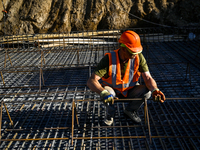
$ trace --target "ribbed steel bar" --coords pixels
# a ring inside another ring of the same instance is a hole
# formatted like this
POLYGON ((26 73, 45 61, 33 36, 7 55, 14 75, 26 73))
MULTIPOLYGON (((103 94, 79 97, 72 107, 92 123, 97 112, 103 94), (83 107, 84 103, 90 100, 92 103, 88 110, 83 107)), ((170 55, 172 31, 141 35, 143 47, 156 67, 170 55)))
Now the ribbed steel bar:
MULTIPOLYGON (((52 126, 55 126, 53 125, 58 126, 61 125, 58 123, 61 123, 56 121, 59 120, 60 115, 60 111, 59 110, 61 106, 61 105, 62 104, 58 105, 57 109, 58 109, 56 112, 55 116, 56 116, 53 121, 52 126)), ((57 138, 58 134, 57 129, 54 133, 53 131, 49 137, 52 137, 57 138)), ((51 147, 53 147, 56 142, 55 140, 51 143, 51 147)))
MULTIPOLYGON (((43 99, 42 101, 40 100, 24 101, 16 102, 15 101, 11 102, 9 101, 4 103, 10 104, 15 103, 29 103, 29 104, 33 103, 37 103, 44 102, 44 103, 49 102, 70 102, 72 101, 71 97, 70 99, 55 100, 51 100, 43 99)), ((184 98, 178 97, 180 98, 174 97, 176 98, 166 98, 166 100, 199 100, 200 98, 198 97, 182 97, 184 98)), ((131 98, 127 99, 118 99, 114 101, 116 102, 130 101, 135 100, 143 100, 140 98, 131 98)), ((84 102, 91 101, 102 101, 100 100, 96 100, 88 98, 88 99, 83 100, 77 99, 74 101, 81 102, 86 101, 84 102)), ((70 91, 69 93, 71 93, 70 91)), ((150 100, 152 100, 151 98, 150 100)))
MULTIPOLYGON (((119 120, 121 120, 124 118, 121 116, 121 113, 119 107, 119 103, 117 103, 117 110, 119 113, 118 112, 119 118, 119 120)), ((128 133, 129 137, 131 135, 129 126, 128 125, 127 123, 128 133)), ((120 131, 120 133, 123 137, 123 129, 121 126, 120 131)), ((133 150, 133 144, 131 139, 130 138, 131 144, 130 146, 132 147, 133 150)), ((126 145, 124 140, 122 140, 123 145, 126 145)), ((122 126, 122 125, 121 121, 119 121, 119 125, 122 126)), ((113 122, 115 123, 114 125, 115 127, 117 122, 113 122)), ((122 148, 125 149, 125 146, 122 148)), ((115 145, 117 145, 116 142, 115 145)), ((120 144, 121 144, 121 143, 120 142, 120 144)))
MULTIPOLYGON (((159 135, 159 136, 163 134, 169 136, 167 130, 166 132, 165 125, 163 124, 161 124, 161 128, 163 128, 161 130, 165 133, 159 133, 161 132, 157 131, 157 135, 159 135)), ((169 120, 165 114, 165 113, 162 108, 161 106, 160 108, 165 119, 166 119, 169 125, 171 124, 169 120)), ((159 118, 159 122, 162 123, 162 119, 163 117, 161 118, 159 113, 157 111, 155 112, 158 118, 159 118)), ((180 147, 182 146, 181 141, 180 143, 179 139, 175 139, 177 140, 176 145, 178 143, 180 147)), ((162 142, 163 146, 164 147, 167 149, 166 145, 163 143, 161 139, 158 139, 162 142)), ((173 133, 174 135, 175 133, 173 129, 171 125, 170 128, 173 133)), ((172 146, 174 143, 175 142, 171 142, 170 138, 169 141, 169 142, 172 146)), ((154 125, 155 125, 156 122, 153 121, 154 125)), ((153 106, 154 108, 155 110, 155 106, 153 106)), ((151 119, 154 120, 154 118, 151 119)), ((152 114, 151 116, 153 116, 152 114)))
MULTIPOLYGON (((14 67, 15 69, 20 68, 37 67, 39 64, 39 57, 43 56, 43 60, 44 62, 47 58, 47 62, 45 66, 45 67, 49 67, 64 66, 75 64, 79 65, 79 63, 74 63, 75 58, 77 58, 77 52, 72 50, 70 55, 69 51, 66 51, 68 56, 70 56, 71 57, 67 58, 71 60, 71 62, 67 61, 70 63, 63 63, 64 60, 68 60, 67 59, 63 59, 61 58, 66 57, 65 52, 63 55, 63 50, 57 50, 57 52, 52 54, 50 52, 52 52, 48 50, 47 52, 49 52, 44 56, 43 52, 46 50, 42 50, 42 53, 40 54, 38 53, 37 57, 35 59, 31 60, 28 59, 33 58, 33 57, 30 51, 28 56, 23 56, 18 55, 17 59, 16 57, 17 62, 21 62, 19 63, 23 64, 25 63, 24 59, 26 60, 27 61, 26 63, 29 62, 28 66, 24 65, 20 65, 18 66, 14 65, 13 67, 9 67, 7 70, 5 69, 2 70, 5 71, 9 71, 9 68, 13 68, 14 67), (52 55, 52 58, 50 59, 48 55, 52 55), (34 65, 29 65, 31 64, 36 64, 34 65), (23 58, 23 59, 22 59, 19 58, 23 58), (36 61, 38 62, 33 62, 36 61), (49 61, 50 60, 52 61, 49 61)), ((91 55, 93 55, 95 56, 97 52, 93 50, 94 48, 91 49, 92 53, 94 51, 95 53, 91 55)), ((87 61, 86 64, 91 63, 90 61, 87 61)), ((84 53, 88 55, 86 50, 84 53)), ((91 58, 87 56, 83 58, 91 58)), ((38 52, 41 52, 41 50, 38 50, 38 52)), ((15 59, 14 62, 16 62, 15 59)), ((96 57, 98 57, 97 55, 96 57)), ((28 72, 28 69, 27 70, 28 72)))
MULTIPOLYGON (((129 138, 128 139, 132 138, 135 139, 133 138, 140 139, 144 139, 148 137, 145 136, 120 136, 116 137, 75 137, 72 139, 76 140, 80 140, 84 139, 87 140, 102 139, 125 139, 129 138)), ((31 138, 27 139, 29 138, 25 139, 18 139, 12 138, 14 139, 3 139, 0 141, 41 141, 46 140, 44 141, 59 140, 69 140, 69 138, 46 138, 30 139, 31 138)), ((180 139, 189 138, 200 138, 200 136, 152 136, 152 138, 182 138, 180 139)))
MULTIPOLYGON (((101 112, 100 114, 100 109, 98 109, 97 114, 98 118, 98 122, 97 126, 100 127, 100 118, 101 114, 100 116, 101 112)), ((98 145, 99 149, 97 150, 100 150, 101 144, 100 145, 101 142, 99 138, 98 141, 98 145)), ((98 127, 98 136, 102 135, 101 134, 101 131, 98 127)), ((100 102, 97 102, 97 107, 100 108, 100 102)))
POLYGON ((152 142, 151 137, 151 133, 150 126, 149 117, 147 104, 147 100, 146 98, 144 104, 145 102, 144 107, 144 108, 146 111, 145 110, 147 122, 148 128, 149 133, 150 143, 152 142))
MULTIPOLYGON (((42 111, 41 111, 41 108, 43 108, 45 106, 45 103, 42 105, 41 103, 40 105, 38 106, 39 108, 37 108, 36 116, 32 116, 37 118, 33 118, 33 121, 35 119, 34 123, 31 125, 32 127, 31 127, 31 130, 35 125, 38 118, 40 117, 42 111), (40 108, 40 107, 42 107, 40 108), (39 110, 38 110, 39 109, 39 110), (37 113, 38 113, 38 114, 37 113)), ((34 141, 31 141, 29 145, 29 148, 31 148, 34 145, 34 141)), ((34 140, 38 136, 38 133, 37 132, 32 136, 34 140)), ((25 147, 26 142, 23 142, 23 144, 22 147, 25 147)), ((35 110, 36 111, 36 110, 35 110)))
POLYGON ((2 112, 3 108, 2 110, 3 105, 3 101, 1 101, 0 116, 0 143, 1 145, 1 140, 2 136, 1 133, 2 121, 2 112))
MULTIPOLYGON (((156 64, 158 65, 158 64, 160 65, 165 68, 162 68, 162 70, 166 70, 171 69, 171 72, 175 72, 176 71, 176 73, 174 73, 174 80, 177 81, 178 79, 182 79, 185 80, 187 76, 187 69, 189 68, 184 69, 183 67, 183 70, 186 70, 186 75, 185 77, 183 73, 178 74, 176 70, 177 66, 178 67, 181 68, 182 66, 182 64, 188 64, 185 62, 170 62, 170 63, 168 62, 171 56, 170 56, 169 52, 168 48, 169 49, 168 47, 164 47, 162 43, 161 44, 155 43, 154 42, 154 47, 156 47, 160 50, 155 53, 153 50, 151 51, 152 55, 158 55, 157 60, 158 61, 160 62, 156 64), (169 64, 174 64, 169 66, 171 67, 170 69, 168 66, 169 64), (159 57, 160 54, 160 56, 164 55, 166 57, 159 57), (178 77, 180 76, 180 78, 176 78, 178 77), (167 62, 165 63, 162 62, 167 62), (181 65, 178 65, 179 64, 181 65)), ((152 63, 148 64, 151 65, 151 64, 152 63)), ((159 82, 158 80, 157 82, 159 82)), ((190 77, 190 74, 189 75, 190 77)))
MULTIPOLYGON (((79 120, 78 119, 79 124, 77 124, 78 126, 78 128, 81 128, 80 125, 82 122, 83 124, 82 134, 79 130, 80 129, 78 129, 76 133, 76 136, 82 135, 82 137, 88 136, 87 135, 87 129, 86 129, 88 124, 90 123, 88 122, 87 121, 88 113, 90 108, 89 107, 90 102, 77 102, 77 108, 76 112, 80 111, 79 110, 79 108, 81 113, 80 114, 78 113, 77 112, 78 116, 77 120, 78 118, 79 120)), ((83 148, 84 150, 86 146, 85 143, 84 139, 82 139, 80 144, 83 148)), ((84 88, 83 97, 84 100, 86 95, 85 93, 87 90, 87 88, 84 88)), ((92 129, 92 127, 89 128, 92 129)))
MULTIPOLYGON (((93 107, 91 111, 92 115, 91 113, 92 116, 91 121, 90 125, 91 123, 90 127, 91 125, 91 131, 90 129, 91 134, 90 132, 89 134, 90 137, 94 137, 95 136, 95 132, 93 126, 94 128, 95 118, 95 111, 96 107, 95 106, 95 102, 91 102, 89 103, 93 103, 93 107)), ((90 145, 89 143, 90 147, 90 150, 92 150, 92 147, 93 141, 90 141, 90 145)))
MULTIPOLYGON (((195 135, 196 134, 191 131, 193 130, 188 131, 188 129, 186 129, 183 125, 182 129, 183 127, 182 131, 183 129, 182 133, 183 132, 182 134, 180 130, 180 135, 185 134, 183 133, 187 133, 187 135, 191 135, 191 134, 195 135)), ((190 148, 190 146, 191 146, 195 147, 193 143, 192 141, 191 143, 191 140, 189 145, 183 138, 183 141, 185 141, 187 147, 190 148)), ((185 120, 185 116, 184 118, 182 114, 181 117, 181 121, 183 119, 185 122, 186 123, 188 122, 185 120)), ((181 112, 180 113, 181 109, 185 109, 183 107, 180 109, 176 108, 179 110, 177 110, 180 114, 181 112)), ((172 103, 174 103, 173 101, 172 103)), ((186 113, 187 115, 187 112, 186 113)), ((180 117, 179 118, 180 120, 180 117)), ((191 120, 192 122, 192 119, 191 120)))
MULTIPOLYGON (((42 128, 27 128, 21 129, 23 128, 13 129, 2 129, 3 132, 4 130, 9 132, 12 131, 16 132, 25 131, 42 130, 40 131, 45 130, 62 130, 71 129, 71 127, 57 127, 51 128, 53 127, 49 128, 46 127, 42 128)), ((113 128, 134 128, 141 127, 143 128, 147 126, 145 125, 127 125, 129 124, 122 126, 116 126, 118 125, 112 126, 96 126, 92 127, 88 126, 84 127, 77 127, 77 129, 84 130, 84 129, 87 130, 92 128, 97 129, 113 128)), ((163 127, 161 126, 165 127, 182 126, 199 126, 200 124, 196 124, 196 123, 194 124, 173 124, 165 125, 167 124, 158 125, 154 124, 150 126, 152 127, 163 127)), ((38 121, 37 119, 36 121, 38 121)))
MULTIPOLYGON (((53 147, 71 149, 79 148, 88 149, 97 149, 100 147, 107 150, 114 149, 178 149, 181 147, 186 149, 199 147, 199 116, 198 118, 199 110, 199 76, 198 69, 192 64, 188 67, 184 62, 191 61, 198 54, 198 41, 190 41, 195 45, 190 48, 192 57, 189 58, 178 55, 189 48, 187 43, 182 42, 182 36, 160 34, 160 32, 167 32, 163 29, 156 30, 152 28, 151 30, 147 30, 146 35, 141 32, 143 43, 146 39, 150 51, 148 64, 152 75, 156 80, 160 89, 164 92, 167 98, 166 102, 162 104, 148 101, 149 114, 152 144, 149 143, 149 138, 148 131, 142 120, 142 124, 135 127, 129 119, 124 118, 122 103, 128 103, 128 99, 116 100, 117 114, 114 119, 114 126, 108 127, 102 125, 103 111, 101 102, 98 95, 88 90, 85 84, 93 68, 104 54, 113 50, 116 45, 112 45, 101 47, 100 41, 95 41, 93 33, 87 38, 92 41, 91 45, 86 44, 87 40, 78 35, 73 44, 66 46, 62 39, 69 43, 70 39, 64 38, 65 35, 58 35, 58 40, 54 39, 56 35, 51 36, 52 40, 45 41, 45 38, 50 38, 42 35, 40 45, 48 44, 48 48, 42 48, 46 65, 43 71, 46 85, 41 87, 41 93, 37 93, 38 89, 39 77, 36 72, 21 72, 9 73, 3 72, 5 83, 7 87, 1 88, 1 100, 5 100, 14 123, 14 130, 7 123, 9 121, 4 108, 3 112, 2 133, 2 139, 9 139, 14 141, 2 141, 1 148, 14 148, 18 146, 22 149, 31 148, 35 149, 46 148, 52 149, 53 147), (73 142, 70 137, 71 126, 71 104, 73 98, 76 104, 78 117, 80 126, 75 123, 73 142), (172 42, 172 36, 174 37, 173 50, 170 46, 171 42, 162 42, 167 40, 172 42), (50 48, 51 44, 56 45, 63 42, 63 47, 59 46, 50 48), (77 65, 83 67, 78 71, 69 67, 76 67, 77 65), (133 136, 139 136, 144 134, 145 138, 127 138, 133 136), (22 128, 19 128, 28 115, 29 115, 22 128), (14 139, 27 139, 29 140, 15 141, 14 139), (97 138, 91 141, 90 136, 97 138), (190 81, 186 78, 189 73, 190 81), (126 138, 116 138, 114 137, 128 137, 126 138), (102 117, 96 118, 97 114, 102 117), (31 109, 35 105, 33 112, 31 109), (57 141, 57 137, 62 139, 57 141), (74 147, 70 144, 74 142, 74 147), (180 52, 174 51, 175 48, 180 52), (47 140, 48 137, 53 140, 47 140), (80 44, 82 40, 84 44, 80 44), (31 141, 28 139, 36 139, 31 141), (61 69, 54 69, 59 67, 61 69), (97 137, 103 137, 102 139, 97 137)), ((7 63, 6 66, 7 71, 32 71, 34 67, 40 64, 41 56, 37 48, 30 47, 31 45, 23 43, 23 46, 28 46, 28 49, 23 48, 19 49, 12 47, 7 49, 13 64, 16 68, 7 63), (19 61, 21 56, 24 58, 19 61)), ((112 34, 108 35, 109 39, 105 35, 101 38, 105 41, 115 42, 117 38, 113 32, 112 34)), ((140 116, 146 114, 143 109, 139 109, 140 116)), ((5 50, 0 58, 4 63, 5 50)), ((28 40, 32 39, 28 37, 28 40)))
MULTIPOLYGON (((81 118, 80 123, 82 119, 83 121, 83 127, 84 129, 83 130, 82 137, 88 136, 86 134, 87 123, 87 119, 89 110, 89 103, 91 102, 83 102, 84 104, 83 103, 81 111, 83 115, 83 117, 80 113, 80 120, 81 118), (86 105, 85 109, 84 106, 84 105, 86 105)), ((84 141, 85 143, 84 139, 82 139, 81 144, 81 146, 85 148, 85 146, 84 141)), ((85 100, 85 95, 84 98, 85 100)))
MULTIPOLYGON (((15 133, 13 137, 11 133, 6 134, 2 136, 6 136, 6 138, 8 138, 12 136, 13 139, 15 139, 17 135, 17 133, 15 133)), ((9 142, 9 143, 5 143, 6 142, 2 143, 2 145, 5 145, 6 146, 6 148, 9 148, 12 143, 9 142), (7 145, 7 146, 6 145, 7 145)), ((22 115, 20 117, 22 117, 22 115)), ((31 106, 31 105, 30 105, 31 106)), ((15 122, 14 122, 15 123, 15 122)))
MULTIPOLYGON (((166 108, 166 111, 170 111, 171 112, 172 110, 173 114, 173 116, 177 119, 173 119, 172 120, 171 116, 169 116, 171 121, 174 123, 175 123, 175 120, 176 120, 180 121, 178 122, 181 123, 179 115, 178 117, 176 112, 174 112, 174 109, 170 107, 172 107, 173 106, 169 106, 169 108, 166 108)), ((175 127, 175 128, 176 129, 172 130, 176 132, 175 136, 177 134, 183 136, 182 134, 184 133, 182 131, 183 129, 186 134, 188 132, 186 131, 184 126, 181 127, 177 128, 179 127, 175 127)), ((185 139, 181 140, 180 144, 181 142, 181 147, 183 147, 188 146, 186 141, 184 140, 185 139)), ((172 102, 173 104, 173 101, 172 102)))
MULTIPOLYGON (((63 126, 67 126, 67 122, 69 117, 69 112, 71 111, 68 111, 68 114, 64 115, 66 114, 64 113, 63 117, 66 116, 66 119, 61 119, 63 120, 62 123, 63 121, 63 126)), ((65 132, 64 130, 61 134, 61 138, 63 138, 65 133, 65 132)), ((62 147, 63 143, 62 145, 62 139, 59 143, 59 146, 57 147, 62 147)), ((67 106, 66 102, 65 105, 63 109, 65 110, 66 113, 67 111, 66 108, 67 106)))
POLYGON ((197 113, 198 114, 194 114, 195 118, 200 122, 200 118, 196 115, 199 114, 200 114, 200 111, 196 106, 200 107, 200 104, 194 101, 190 102, 190 104, 193 105, 189 108, 189 107, 184 101, 184 103, 187 109, 188 107, 189 109, 188 110, 188 111, 193 112, 194 109, 197 113))
MULTIPOLYGON (((89 48, 89 50, 94 49, 95 49, 99 51, 102 51, 101 47, 102 48, 107 48, 105 49, 113 48, 113 45, 102 45, 93 47, 84 46, 80 47, 72 46, 74 47, 70 46, 66 47, 63 49, 55 47, 53 48, 42 48, 38 49, 40 48, 24 49, 19 49, 7 50, 9 54, 20 53, 14 56, 16 56, 20 54, 27 53, 32 53, 34 52, 36 54, 40 54, 38 53, 42 50, 39 49, 42 49, 44 53, 51 54, 49 53, 65 52, 76 51, 78 49, 83 49, 80 51, 87 52, 89 48), (87 49, 84 49, 85 48, 87 49), (99 49, 96 49, 97 48, 99 49)), ((14 57, 13 55, 12 57, 14 57)))
POLYGON ((3 83, 4 87, 5 85, 5 83, 4 78, 1 70, 1 76, 3 83))
MULTIPOLYGON (((36 126, 37 128, 37 130, 43 126, 45 125, 46 127, 47 123, 46 121, 45 123, 46 119, 44 118, 48 117, 48 113, 52 103, 48 103, 48 107, 47 104, 45 105, 47 106, 46 111, 44 111, 45 107, 43 108, 41 109, 43 109, 42 114, 41 122, 40 123, 37 119, 38 123, 38 126, 36 126)), ((46 132, 45 128, 44 130, 41 131, 43 132, 37 133, 35 134, 39 134, 35 136, 42 138, 43 138, 46 132)), ((39 140, 38 145, 41 145, 42 142, 40 141, 39 140)), ((48 129, 51 130, 51 128, 48 129)))
MULTIPOLYGON (((131 135, 133 134, 137 136, 138 136, 138 134, 135 129, 141 128, 145 128, 141 126, 141 127, 137 125, 132 125, 132 121, 130 124, 127 120, 126 122, 127 117, 125 117, 124 118, 123 113, 120 114, 122 115, 120 119, 124 120, 124 124, 122 121, 123 125, 121 128, 125 127, 124 126, 128 126, 128 130, 129 128, 128 133, 130 137, 131 135), (134 128, 131 128, 132 127, 134 128)), ((136 147, 135 144, 135 140, 137 141, 137 144, 138 142, 140 146, 140 143, 138 139, 133 139, 130 138, 130 143, 131 145, 129 146, 133 149, 137 148, 136 147)), ((122 106, 122 110, 125 110, 125 105, 123 102, 122 106)), ((146 125, 145 126, 146 128, 146 125)), ((145 136, 145 133, 144 134, 145 136)))
MULTIPOLYGON (((48 120, 48 124, 46 124, 50 127, 52 127, 54 125, 56 117, 55 118, 51 116, 57 116, 58 113, 57 108, 60 106, 58 105, 54 105, 53 110, 51 114, 51 115, 48 120)), ((54 135, 52 134, 54 133, 50 132, 44 136, 48 137, 46 138, 50 138, 54 135)), ((49 141, 47 139, 44 144, 44 148, 45 147, 48 145, 49 141)), ((51 101, 52 101, 52 99, 53 101, 56 95, 56 93, 53 95, 52 96, 51 101)), ((58 89, 58 87, 56 90, 57 93, 58 89)), ((51 102, 49 102, 51 103, 53 103, 51 102)))
POLYGON ((6 111, 11 124, 13 127, 13 122, 11 118, 8 110, 6 105, 5 104, 4 102, 3 104, 4 106, 6 111))
MULTIPOLYGON (((189 119, 192 123, 196 123, 192 120, 194 119, 190 117, 190 113, 189 112, 191 108, 190 108, 186 110, 184 109, 187 108, 187 105, 183 107, 182 108, 187 117, 186 116, 184 120, 187 124, 189 122, 187 120, 189 119)), ((188 134, 192 134, 194 135, 197 133, 195 132, 200 132, 200 130, 198 127, 196 131, 194 131, 190 128, 188 129, 186 129, 188 133, 188 134)), ((193 148, 196 149, 198 147, 193 140, 192 138, 190 141, 190 142, 193 148)), ((180 106, 182 105, 178 102, 180 105, 180 106)))
MULTIPOLYGON (((152 138, 150 142, 150 140, 146 138, 146 140, 144 142, 145 146, 142 146, 146 149, 150 149, 150 145, 152 145, 152 140, 153 142, 152 138)), ((145 124, 144 125, 144 127, 143 125, 143 123, 146 123, 144 122, 141 122, 141 124, 143 127, 142 127, 143 135, 144 135, 148 134, 146 132, 148 126, 145 124)), ((141 113, 140 117, 141 116, 147 117, 144 115, 148 113, 145 112, 147 109, 146 110, 144 105, 144 110, 143 112, 142 110, 143 114, 141 113)), ((151 127, 151 133, 152 131, 152 124, 148 127, 151 127)), ((149 131, 150 131, 149 129, 148 133, 149 135, 149 131)), ((148 112, 149 116, 150 116, 150 115, 148 112)))
POLYGON ((185 59, 191 62, 189 63, 192 63, 195 67, 199 68, 199 66, 197 64, 199 63, 197 59, 193 59, 195 58, 193 57, 192 56, 189 52, 188 54, 188 50, 184 47, 183 46, 182 44, 178 49, 178 50, 173 47, 176 47, 177 43, 178 42, 171 42, 171 45, 169 45, 171 49, 172 49, 178 53, 185 58, 187 58, 185 59), (185 48, 185 52, 184 50, 185 48))
MULTIPOLYGON (((189 114, 188 112, 193 108, 189 108, 188 110, 184 110, 189 107, 188 106, 184 101, 183 103, 186 104, 183 108, 182 106, 182 108, 184 112, 187 116, 187 120, 185 117, 184 121, 187 123, 189 122, 187 121, 189 117, 189 119, 191 120, 189 121, 195 123, 193 119, 189 114)), ((199 146, 196 146, 194 141, 192 140, 190 141, 191 145, 195 148, 199 146)), ((194 136, 196 133, 197 132, 195 132, 191 129, 189 129, 191 131, 188 133, 193 133, 194 136)), ((182 96, 182 94, 180 93, 177 94, 180 96, 182 96)), ((200 131, 200 129, 198 128, 197 129, 199 133, 200 131)), ((177 103, 181 106, 180 102, 177 103)), ((194 96, 192 94, 189 95, 194 96)), ((196 106, 200 106, 199 104, 196 106)), ((196 118, 198 118, 197 116, 196 118)), ((186 130, 188 131, 188 129, 186 130)))

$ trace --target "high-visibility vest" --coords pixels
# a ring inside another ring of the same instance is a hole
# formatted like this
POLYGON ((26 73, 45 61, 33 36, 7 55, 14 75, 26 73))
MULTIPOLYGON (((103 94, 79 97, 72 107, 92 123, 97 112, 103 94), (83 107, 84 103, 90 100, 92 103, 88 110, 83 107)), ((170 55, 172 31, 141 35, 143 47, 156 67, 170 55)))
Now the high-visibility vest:
POLYGON ((141 73, 138 71, 139 67, 139 58, 138 53, 134 59, 129 59, 125 73, 123 79, 122 79, 121 75, 121 71, 120 60, 118 54, 119 49, 117 49, 110 53, 107 53, 104 55, 108 55, 109 59, 109 67, 108 76, 110 77, 106 78, 102 77, 103 83, 102 83, 104 86, 107 85, 115 89, 116 93, 120 93, 124 96, 127 97, 127 91, 135 86, 137 82, 139 79, 141 73))

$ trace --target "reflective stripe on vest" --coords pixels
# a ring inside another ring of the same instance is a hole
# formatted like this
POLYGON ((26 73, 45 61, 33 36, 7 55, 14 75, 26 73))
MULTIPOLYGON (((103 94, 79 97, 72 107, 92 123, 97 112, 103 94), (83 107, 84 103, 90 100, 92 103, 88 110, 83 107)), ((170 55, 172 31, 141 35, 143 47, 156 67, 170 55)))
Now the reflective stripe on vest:
MULTIPOLYGON (((135 66, 135 61, 136 59, 130 59, 128 62, 127 66, 123 79, 121 79, 121 71, 119 59, 118 54, 119 49, 113 52, 109 53, 107 53, 109 57, 109 73, 108 73, 110 77, 106 78, 108 79, 102 78, 103 82, 103 85, 107 85, 113 87, 116 91, 118 93, 122 93, 126 98, 127 94, 127 90, 133 87, 137 82, 139 78, 138 74, 134 73, 134 69, 136 70, 136 72, 139 67, 139 63, 140 62, 136 63, 137 65, 135 66), (134 74, 137 76, 135 81, 133 81, 134 75, 134 74), (133 67, 137 67, 135 68, 133 67)), ((137 62, 138 60, 139 62, 139 58, 137 58, 137 62)), ((138 57, 138 55, 135 56, 138 57)))

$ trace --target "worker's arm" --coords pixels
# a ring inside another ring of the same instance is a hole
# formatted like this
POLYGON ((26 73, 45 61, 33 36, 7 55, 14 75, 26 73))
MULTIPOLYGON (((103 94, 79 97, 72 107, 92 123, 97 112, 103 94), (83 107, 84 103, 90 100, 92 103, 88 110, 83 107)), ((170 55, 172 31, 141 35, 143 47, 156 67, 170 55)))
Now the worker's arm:
POLYGON ((101 78, 97 75, 94 73, 93 72, 90 78, 89 78, 87 82, 87 86, 93 91, 99 94, 104 90, 104 89, 99 82, 99 81, 101 78))
POLYGON ((114 104, 114 98, 112 94, 110 93, 109 92, 109 91, 103 88, 99 82, 100 77, 94 73, 93 72, 90 78, 89 78, 87 82, 87 86, 93 91, 99 94, 101 99, 101 101, 102 99, 104 103, 109 103, 114 104))
POLYGON ((147 87, 150 91, 153 91, 154 89, 158 89, 157 84, 153 78, 152 77, 149 71, 148 72, 144 72, 143 71, 142 76, 147 87))
POLYGON ((153 100, 155 101, 159 101, 163 103, 165 100, 165 95, 158 89, 156 81, 153 79, 149 71, 148 72, 144 72, 143 71, 142 76, 147 87, 152 93, 153 100))

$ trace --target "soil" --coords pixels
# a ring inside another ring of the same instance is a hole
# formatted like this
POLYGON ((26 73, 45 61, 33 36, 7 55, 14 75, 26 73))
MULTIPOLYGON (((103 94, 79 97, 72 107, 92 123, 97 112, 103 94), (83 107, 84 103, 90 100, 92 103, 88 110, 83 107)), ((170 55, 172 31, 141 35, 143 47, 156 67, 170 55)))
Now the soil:
POLYGON ((83 31, 93 30, 110 29, 119 29, 141 27, 157 27, 174 26, 172 27, 199 26, 200 24, 200 0, 127 0, 3 0, 0 3, 0 9, 8 11, 5 13, 0 13, 0 35, 8 34, 6 35, 15 34, 28 34, 45 33, 60 32, 83 31))

